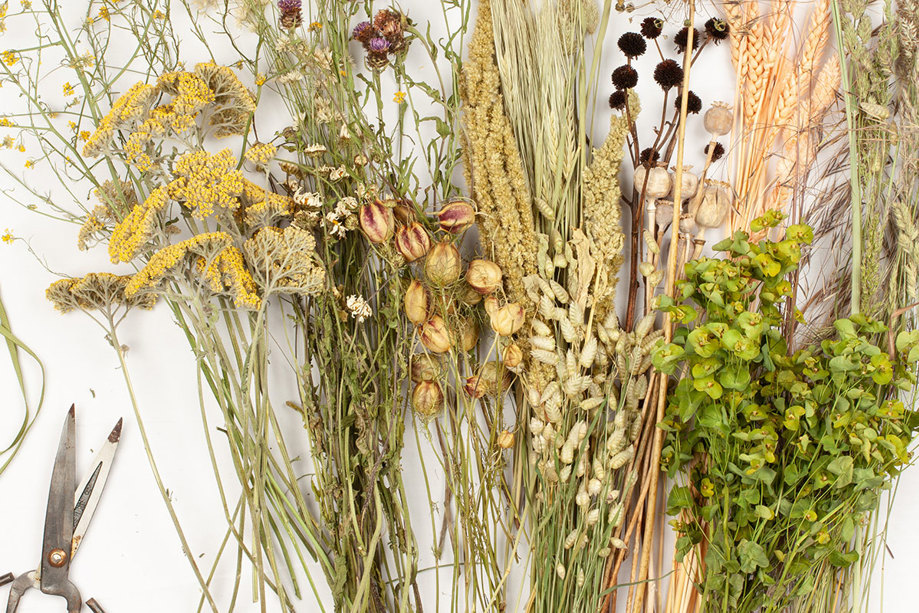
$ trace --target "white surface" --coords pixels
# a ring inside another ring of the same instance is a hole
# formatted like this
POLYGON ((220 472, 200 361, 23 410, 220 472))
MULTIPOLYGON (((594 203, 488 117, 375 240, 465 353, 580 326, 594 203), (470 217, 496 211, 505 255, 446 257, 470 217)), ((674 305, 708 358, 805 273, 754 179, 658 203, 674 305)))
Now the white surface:
MULTIPOLYGON (((126 417, 123 438, 108 486, 89 533, 72 568, 71 576, 86 598, 95 597, 109 613, 141 613, 157 611, 195 611, 200 594, 151 475, 117 362, 100 329, 82 314, 59 315, 43 297, 44 288, 54 279, 18 241, 14 246, 0 245, 0 290, 16 333, 43 358, 48 376, 45 408, 17 459, 0 481, 0 572, 20 573, 35 567, 41 544, 42 524, 53 457, 65 409, 76 402, 78 472, 84 472, 92 453, 120 416, 126 417)), ((186 342, 162 305, 150 313, 133 313, 121 328, 122 342, 129 346, 129 364, 163 478, 171 493, 193 551, 206 571, 224 534, 224 521, 207 456, 196 399, 195 366, 186 342)), ((885 610, 899 612, 917 611, 912 590, 919 557, 919 531, 915 530, 913 509, 919 500, 919 470, 910 470, 904 477, 890 525, 890 549, 895 557, 886 556, 885 610)), ((17 237, 26 238, 52 269, 76 275, 97 270, 111 270, 103 249, 79 253, 75 246, 76 227, 36 216, 3 199, 1 229, 10 228, 17 237)), ((704 56, 697 88, 705 103, 729 97, 732 90, 726 47, 704 56)), ((0 412, 0 446, 18 417, 21 405, 13 374, 4 352, 0 357, 0 389, 5 391, 0 412)), ((439 7, 429 0, 405 0, 400 4, 418 23, 439 16, 439 7)), ((23 601, 23 612, 62 611, 61 600, 32 594, 23 601)), ((608 74, 619 59, 614 40, 628 27, 620 16, 605 44, 608 74)), ((227 565, 214 581, 217 594, 231 582, 232 565, 227 565)), ((424 546, 431 546, 424 515, 416 515, 415 525, 424 546)), ((0 88, 0 109, 14 104, 12 88, 0 88)), ((6 153, 3 158, 19 169, 28 154, 6 153)), ((248 584, 244 579, 240 611, 255 611, 258 607, 247 604, 248 584)), ((872 611, 880 611, 881 581, 877 578, 872 611)), ((317 610, 308 595, 297 610, 317 610)), ((643 124, 658 112, 647 102, 643 124)), ((416 511, 427 505, 419 491, 416 511)), ((34 394, 35 370, 27 363, 34 394)), ((415 454, 413 441, 406 445, 407 456, 415 454)), ((0 589, 0 607, 5 600, 7 588, 0 589)), ((33 181, 42 168, 31 170, 33 181)), ((4 175, 0 187, 10 187, 4 175)))

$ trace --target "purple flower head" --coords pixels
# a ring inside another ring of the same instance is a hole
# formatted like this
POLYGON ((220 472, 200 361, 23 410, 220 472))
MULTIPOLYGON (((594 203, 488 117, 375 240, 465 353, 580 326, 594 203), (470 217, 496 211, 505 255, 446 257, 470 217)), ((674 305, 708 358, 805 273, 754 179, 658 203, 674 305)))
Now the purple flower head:
POLYGON ((376 37, 370 40, 369 47, 370 51, 376 53, 387 53, 391 46, 391 42, 384 38, 376 37))
POLYGON ((300 10, 302 4, 301 0, 278 0, 277 6, 279 10, 283 13, 295 12, 300 10))
POLYGON ((352 37, 357 40, 362 42, 369 39, 372 35, 372 24, 368 21, 364 21, 357 24, 352 31, 352 37))

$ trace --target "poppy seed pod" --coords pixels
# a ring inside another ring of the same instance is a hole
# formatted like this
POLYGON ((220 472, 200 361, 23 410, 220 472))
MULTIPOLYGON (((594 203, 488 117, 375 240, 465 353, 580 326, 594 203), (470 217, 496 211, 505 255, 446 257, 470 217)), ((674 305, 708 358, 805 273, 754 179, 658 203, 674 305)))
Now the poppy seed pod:
POLYGON ((523 326, 525 319, 525 312, 522 306, 517 303, 509 303, 503 307, 497 308, 490 313, 491 326, 495 332, 501 336, 509 336, 515 333, 523 326))
POLYGON ((512 369, 515 368, 521 364, 523 360, 523 353, 519 345, 513 343, 504 348, 502 356, 505 366, 512 369))
POLYGON ((439 315, 435 315, 426 322, 420 326, 420 336, 422 345, 427 349, 435 353, 444 353, 450 350, 453 345, 453 340, 445 322, 439 315))
MULTIPOLYGON (((681 200, 685 200, 691 198, 696 195, 699 186, 700 180, 698 176, 690 171, 691 167, 684 166, 681 178, 681 200)), ((674 189, 676 185, 676 174, 675 169, 671 174, 674 189)))
POLYGON ((504 430, 499 433, 496 441, 498 446, 502 449, 508 449, 512 447, 514 443, 514 433, 507 430, 504 430))
POLYGON ((659 167, 654 167, 649 169, 644 166, 640 166, 635 170, 634 177, 634 185, 636 190, 641 193, 644 186, 644 197, 647 199, 656 199, 664 197, 670 192, 671 184, 670 176, 666 169, 659 167), (647 177, 647 185, 645 183, 647 177))
POLYGON ((487 260, 477 259, 469 263, 466 274, 466 280, 469 286, 482 295, 490 294, 501 286, 502 278, 502 272, 500 267, 495 263, 487 260))
POLYGON ((452 284, 459 279, 462 271, 462 260, 459 252, 451 242, 445 241, 436 243, 429 251, 424 264, 425 275, 429 282, 437 286, 444 286, 452 284))
POLYGON ((432 417, 436 415, 443 409, 444 403, 444 394, 440 386, 437 382, 429 381, 422 381, 416 385, 412 393, 411 398, 412 406, 415 412, 424 417, 432 417))
POLYGON ((702 200, 695 213, 695 221, 697 225, 703 228, 715 228, 721 226, 731 206, 731 197, 729 193, 727 184, 719 182, 710 182, 706 185, 703 195, 702 200))
POLYGON ((394 231, 394 215, 392 209, 386 206, 378 200, 362 206, 359 212, 359 220, 360 226, 364 233, 371 242, 379 244, 387 242, 393 235, 394 231))
POLYGON ((424 381, 433 381, 439 379, 443 374, 443 367, 439 357, 431 354, 421 353, 413 355, 411 359, 410 372, 411 380, 416 383, 424 381))
POLYGON ((400 227, 396 232, 395 244, 398 251, 405 259, 408 262, 413 262, 425 256, 430 248, 430 240, 426 231, 420 223, 415 222, 406 226, 400 227))
POLYGON ((436 215, 441 229, 454 234, 460 234, 475 223, 475 210, 469 203, 462 201, 457 201, 446 204, 436 215))
POLYGON ((673 222, 673 205, 671 201, 662 201, 657 203, 657 206, 655 210, 655 220, 657 225, 661 228, 666 228, 673 222))
POLYGON ((418 280, 412 280, 406 291, 404 299, 404 308, 406 315, 411 322, 416 325, 420 325, 426 322, 429 318, 430 310, 428 295, 426 290, 418 280))
POLYGON ((477 346, 479 338, 479 329, 477 324, 471 319, 467 319, 463 321, 460 337, 460 345, 463 351, 467 352, 472 350, 477 346))
POLYGON ((731 131, 734 119, 733 114, 730 107, 722 102, 715 102, 705 114, 703 119, 705 130, 715 137, 726 135, 731 131))

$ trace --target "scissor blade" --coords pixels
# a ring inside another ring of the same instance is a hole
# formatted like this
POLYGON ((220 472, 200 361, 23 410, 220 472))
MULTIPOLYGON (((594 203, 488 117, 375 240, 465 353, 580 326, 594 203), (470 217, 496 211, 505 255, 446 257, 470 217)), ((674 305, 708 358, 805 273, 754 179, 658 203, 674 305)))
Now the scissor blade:
POLYGON ((74 502, 73 533, 71 558, 75 555, 89 526, 103 491, 114 457, 120 438, 122 427, 122 419, 119 419, 103 446, 99 449, 92 462, 88 475, 77 488, 74 502))
POLYGON ((40 578, 42 591, 49 589, 56 589, 68 582, 71 546, 73 535, 73 508, 75 477, 75 414, 72 405, 66 416, 54 465, 45 520, 40 578))

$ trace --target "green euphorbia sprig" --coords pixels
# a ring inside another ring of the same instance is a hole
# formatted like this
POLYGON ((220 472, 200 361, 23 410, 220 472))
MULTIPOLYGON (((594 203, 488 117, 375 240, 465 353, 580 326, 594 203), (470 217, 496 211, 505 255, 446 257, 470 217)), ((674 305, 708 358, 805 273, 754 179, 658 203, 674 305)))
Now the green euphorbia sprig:
MULTIPOLYGON (((681 375, 671 394, 662 427, 667 435, 661 463, 675 481, 667 502, 679 535, 678 551, 681 556, 697 545, 707 567, 701 583, 705 610, 773 611, 797 604, 813 590, 816 566, 845 569, 860 557, 854 543, 857 528, 878 505, 880 494, 909 459, 908 449, 919 420, 897 397, 900 389, 911 389, 915 381, 913 365, 919 355, 919 333, 900 333, 893 356, 871 341, 884 335, 887 326, 859 315, 835 322, 835 337, 791 353, 782 332, 783 310, 789 308, 792 286, 788 279, 814 235, 807 225, 791 225, 781 240, 753 242, 741 231, 714 246, 725 258, 703 258, 689 262, 675 300, 664 299, 660 307, 680 324, 671 343, 657 347, 654 365, 664 373, 681 375)), ((773 212, 753 223, 753 232, 777 227, 783 216, 773 212)))

